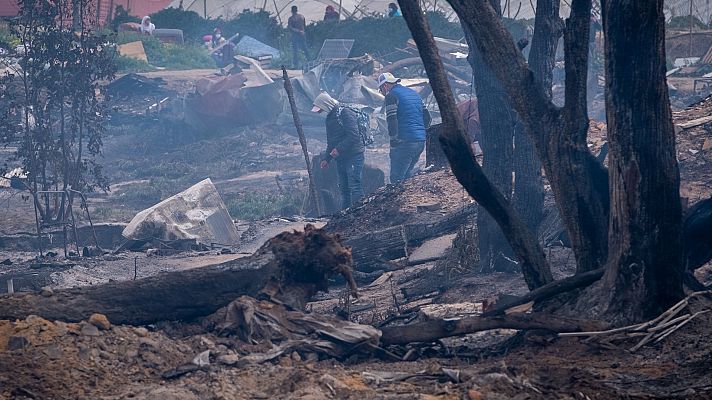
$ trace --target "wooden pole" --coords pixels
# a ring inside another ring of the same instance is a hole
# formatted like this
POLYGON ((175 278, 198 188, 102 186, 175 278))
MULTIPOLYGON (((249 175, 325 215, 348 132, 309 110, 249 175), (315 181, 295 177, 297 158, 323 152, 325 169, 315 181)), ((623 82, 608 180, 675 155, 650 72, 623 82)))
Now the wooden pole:
POLYGON ((297 131, 304 156, 309 179, 309 190, 314 202, 317 211, 317 215, 321 215, 321 209, 319 199, 317 193, 311 166, 311 162, 307 147, 306 139, 303 132, 302 125, 295 102, 293 91, 285 65, 282 67, 285 91, 287 92, 289 102, 294 122, 295 127, 297 131))

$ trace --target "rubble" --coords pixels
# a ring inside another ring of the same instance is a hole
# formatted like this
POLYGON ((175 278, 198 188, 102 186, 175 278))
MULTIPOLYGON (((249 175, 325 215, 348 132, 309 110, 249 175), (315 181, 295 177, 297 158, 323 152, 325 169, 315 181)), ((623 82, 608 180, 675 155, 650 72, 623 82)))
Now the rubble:
POLYGON ((179 239, 194 239, 203 244, 219 243, 225 245, 233 245, 238 243, 239 237, 237 230, 223 202, 212 181, 208 178, 181 192, 137 214, 122 232, 123 236, 128 239, 142 241, 150 241, 156 239, 164 241, 171 241, 179 239))

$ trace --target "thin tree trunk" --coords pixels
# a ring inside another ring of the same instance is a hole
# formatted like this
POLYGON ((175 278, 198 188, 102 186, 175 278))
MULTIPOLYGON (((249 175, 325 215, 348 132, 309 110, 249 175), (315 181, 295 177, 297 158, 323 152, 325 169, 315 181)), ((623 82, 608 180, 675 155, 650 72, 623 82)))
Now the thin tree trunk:
POLYGON ((674 132, 665 76, 665 25, 662 0, 622 3, 603 1, 607 87, 606 92, 608 135, 610 145, 609 166, 611 204, 608 265, 603 280, 602 292, 609 298, 608 313, 619 318, 636 320, 656 315, 682 298, 683 267, 681 245, 681 204, 679 196, 679 172, 676 157, 674 132))
MULTIPOLYGON (((483 152, 482 169, 493 184, 501 191, 507 200, 511 200, 511 195, 513 187, 512 177, 513 167, 513 139, 516 116, 508 102, 503 88, 477 50, 473 49, 468 56, 468 60, 472 66, 478 102, 478 110, 480 118, 481 130, 479 142, 483 152)), ((480 254, 480 263, 479 270, 485 272, 498 271, 507 272, 512 270, 513 264, 506 259, 513 258, 513 253, 500 228, 492 217, 481 206, 477 215, 478 243, 480 254)), ((469 32, 465 29, 466 35, 469 39, 469 32)))
POLYGON ((520 263, 524 277, 530 289, 536 288, 552 281, 552 276, 541 247, 533 234, 529 231, 519 215, 507 201, 504 196, 488 179, 475 159, 472 149, 467 139, 464 123, 457 110, 455 100, 426 18, 417 3, 404 0, 399 0, 403 15, 417 45, 441 112, 443 123, 441 142, 454 173, 458 180, 473 198, 487 210, 497 221, 515 252, 520 263))
MULTIPOLYGON (((542 166, 533 141, 526 133, 523 125, 519 122, 515 128, 514 141, 515 152, 514 171, 515 176, 514 199, 514 206, 522 215, 526 223, 532 231, 537 232, 543 217, 544 191, 541 171, 542 166)), ((560 0, 538 0, 536 7, 536 15, 534 23, 534 33, 531 41, 528 64, 535 78, 543 89, 548 101, 552 100, 552 91, 553 71, 558 43, 563 30, 563 21, 559 18, 560 0)))

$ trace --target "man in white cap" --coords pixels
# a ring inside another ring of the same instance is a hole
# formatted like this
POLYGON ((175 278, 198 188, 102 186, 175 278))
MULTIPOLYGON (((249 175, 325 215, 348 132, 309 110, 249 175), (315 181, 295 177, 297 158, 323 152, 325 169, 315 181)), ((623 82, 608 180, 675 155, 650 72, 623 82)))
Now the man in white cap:
POLYGON ((365 147, 359 130, 356 111, 341 104, 323 91, 314 99, 312 112, 327 113, 325 122, 327 139, 327 147, 326 154, 321 162, 321 169, 327 169, 331 160, 336 160, 339 184, 342 200, 341 205, 343 210, 349 207, 364 196, 362 185, 362 173, 364 162, 364 155, 365 147))
POLYGON ((426 129, 430 124, 431 118, 418 93, 411 89, 399 84, 400 80, 389 73, 383 73, 378 78, 379 91, 386 96, 384 101, 390 141, 390 182, 394 183, 404 180, 410 176, 425 147, 426 129))

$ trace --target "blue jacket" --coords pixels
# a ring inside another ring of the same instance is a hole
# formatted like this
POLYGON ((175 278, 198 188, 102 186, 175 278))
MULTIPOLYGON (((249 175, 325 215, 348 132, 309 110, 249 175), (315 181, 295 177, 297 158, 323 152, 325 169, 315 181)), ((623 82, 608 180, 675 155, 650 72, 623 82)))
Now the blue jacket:
POLYGON ((430 116, 423 103, 419 94, 412 89, 396 84, 388 94, 385 99, 386 116, 388 121, 389 135, 393 139, 406 142, 426 141, 426 127, 430 122, 430 116))

